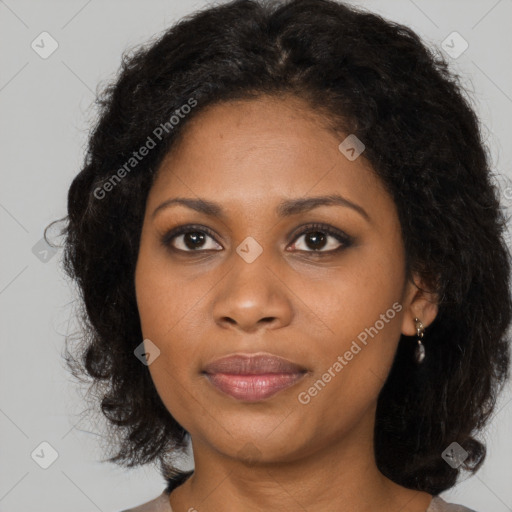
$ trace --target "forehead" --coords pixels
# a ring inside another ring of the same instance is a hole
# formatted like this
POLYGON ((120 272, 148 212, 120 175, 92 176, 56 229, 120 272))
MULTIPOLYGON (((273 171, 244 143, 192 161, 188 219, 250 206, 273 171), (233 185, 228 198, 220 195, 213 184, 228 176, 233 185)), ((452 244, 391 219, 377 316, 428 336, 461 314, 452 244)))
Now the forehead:
POLYGON ((257 99, 215 104, 196 114, 185 127, 179 142, 163 160, 149 198, 149 205, 167 199, 171 196, 206 197, 229 206, 244 203, 271 204, 283 198, 336 193, 342 194, 355 202, 372 203, 378 208, 380 202, 390 200, 367 160, 362 156, 351 162, 337 147, 348 135, 330 130, 325 119, 297 97, 262 97, 257 99))

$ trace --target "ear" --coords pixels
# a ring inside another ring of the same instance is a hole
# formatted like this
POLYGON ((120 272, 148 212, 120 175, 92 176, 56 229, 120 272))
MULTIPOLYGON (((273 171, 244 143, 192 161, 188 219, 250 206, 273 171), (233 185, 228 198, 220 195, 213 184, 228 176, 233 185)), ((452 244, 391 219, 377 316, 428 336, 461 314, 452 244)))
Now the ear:
POLYGON ((416 336, 416 324, 414 320, 417 317, 422 323, 425 328, 432 323, 437 315, 438 311, 438 297, 416 273, 407 283, 404 292, 403 306, 404 312, 402 319, 402 334, 409 336, 416 336))

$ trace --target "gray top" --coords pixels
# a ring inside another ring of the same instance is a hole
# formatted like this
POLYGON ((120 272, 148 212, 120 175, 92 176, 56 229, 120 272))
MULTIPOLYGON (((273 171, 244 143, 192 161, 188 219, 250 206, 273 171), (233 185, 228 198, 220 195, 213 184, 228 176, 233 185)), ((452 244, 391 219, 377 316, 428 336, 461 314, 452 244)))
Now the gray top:
MULTIPOLYGON (((136 507, 122 511, 123 512, 172 512, 172 508, 169 501, 169 493, 165 490, 160 496, 150 501, 136 507)), ((438 496, 434 496, 428 508, 425 512, 475 512, 475 511, 461 505, 448 503, 438 496)))

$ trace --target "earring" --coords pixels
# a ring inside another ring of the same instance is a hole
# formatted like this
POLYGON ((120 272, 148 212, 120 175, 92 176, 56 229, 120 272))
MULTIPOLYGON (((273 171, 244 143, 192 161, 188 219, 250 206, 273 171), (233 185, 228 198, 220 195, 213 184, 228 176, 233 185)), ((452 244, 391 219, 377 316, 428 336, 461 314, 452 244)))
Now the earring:
POLYGON ((418 346, 416 347, 415 354, 415 359, 418 364, 422 362, 425 357, 425 348, 421 341, 424 336, 424 327, 422 323, 419 319, 415 317, 414 320, 416 324, 418 346))

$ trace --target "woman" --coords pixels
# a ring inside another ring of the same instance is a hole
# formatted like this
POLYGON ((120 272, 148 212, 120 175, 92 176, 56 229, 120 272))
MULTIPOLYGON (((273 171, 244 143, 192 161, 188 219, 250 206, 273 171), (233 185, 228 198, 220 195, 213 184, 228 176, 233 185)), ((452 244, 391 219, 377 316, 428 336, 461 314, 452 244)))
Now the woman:
POLYGON ((485 446, 474 437, 489 418, 509 368, 509 342, 505 334, 511 318, 509 253, 503 238, 505 227, 475 115, 443 59, 429 51, 411 29, 330 0, 296 0, 284 3, 238 0, 191 15, 124 60, 121 75, 100 97, 101 114, 89 142, 86 162, 69 189, 65 268, 78 284, 83 298, 85 345, 70 361, 73 371, 91 376, 117 452, 107 460, 130 467, 158 461, 167 486, 162 495, 132 511, 316 510, 433 512, 471 509, 446 503, 438 494, 454 486, 461 471, 476 472, 485 458, 485 446), (193 449, 194 471, 180 472, 175 463, 190 441, 193 449))

